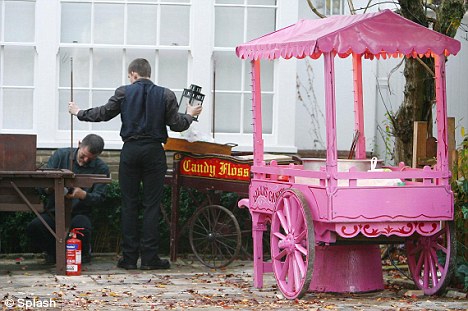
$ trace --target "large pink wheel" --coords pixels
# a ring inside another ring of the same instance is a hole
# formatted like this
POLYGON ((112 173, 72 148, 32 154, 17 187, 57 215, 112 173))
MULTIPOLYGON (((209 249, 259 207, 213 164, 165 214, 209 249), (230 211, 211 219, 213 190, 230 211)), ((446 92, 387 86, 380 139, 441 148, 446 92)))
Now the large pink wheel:
POLYGON ((270 237, 270 242, 273 270, 279 288, 285 297, 289 299, 301 298, 308 290, 312 279, 315 248, 314 227, 311 212, 307 203, 303 195, 300 191, 293 189, 289 189, 284 191, 277 201, 272 217, 270 237))
POLYGON ((455 231, 453 222, 445 222, 444 227, 437 233, 429 237, 422 236, 412 237, 407 239, 406 244, 407 255, 409 268, 414 282, 419 289, 423 290, 425 295, 434 295, 443 293, 451 278, 455 267, 456 249, 455 231))

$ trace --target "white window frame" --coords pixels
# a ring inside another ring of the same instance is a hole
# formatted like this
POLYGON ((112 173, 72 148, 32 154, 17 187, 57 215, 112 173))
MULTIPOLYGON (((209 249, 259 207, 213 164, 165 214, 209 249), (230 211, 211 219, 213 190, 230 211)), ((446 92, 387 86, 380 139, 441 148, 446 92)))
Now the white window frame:
MULTIPOLYGON (((36 0, 36 40, 35 45, 37 53, 34 71, 34 78, 33 129, 27 133, 38 134, 38 148, 50 148, 65 147, 70 145, 70 131, 60 131, 58 126, 59 90, 59 65, 57 57, 60 47, 67 44, 60 44, 60 20, 61 0, 36 0)), ((214 50, 214 0, 209 1, 192 1, 190 11, 191 16, 190 25, 189 57, 187 72, 187 84, 196 84, 202 86, 205 97, 203 114, 196 125, 197 130, 211 135, 211 127, 213 79, 212 57, 214 50), (203 17, 203 22, 199 22, 199 17, 203 17)), ((294 123, 295 115, 296 89, 295 85, 296 75, 296 65, 294 60, 279 60, 275 62, 274 85, 274 92, 273 133, 265 136, 265 150, 280 152, 295 152, 295 130, 294 123)), ((298 15, 298 4, 294 1, 278 1, 276 28, 281 28, 296 22, 298 15)), ((215 134, 216 142, 223 143, 235 143, 239 145, 235 150, 252 150, 252 134, 215 134)), ((103 136, 106 142, 106 149, 120 149, 122 144, 118 131, 96 131, 96 133, 103 136)), ((90 131, 74 131, 74 145, 90 131)), ((176 49, 187 49, 187 47, 170 47, 176 49)), ((249 70, 250 66, 247 61, 245 68, 249 70)), ((170 132, 171 137, 179 134, 170 132)), ((103 1, 91 0, 98 3, 103 1)), ((157 73, 156 68, 152 70, 157 73)), ((126 80, 126 76, 121 79, 126 80)), ((14 131, 19 133, 23 131, 14 131)))
MULTIPOLYGON (((296 152, 295 141, 295 127, 296 79, 296 62, 294 59, 286 60, 281 59, 274 62, 273 91, 273 108, 272 133, 263 135, 266 152, 296 152)), ((276 30, 297 22, 298 12, 298 5, 296 1, 277 1, 276 30)), ((253 137, 251 133, 240 134, 234 133, 215 133, 216 142, 223 143, 235 143, 239 145, 233 150, 242 151, 252 151, 253 145, 253 137)), ((244 74, 246 70, 250 71, 250 61, 245 60, 242 69, 241 79, 251 76, 244 74)), ((213 48, 213 51, 231 51, 235 53, 234 48, 213 48)), ((248 98, 251 90, 242 90, 241 94, 246 94, 248 98)), ((251 85, 249 80, 246 84, 243 79, 240 85, 251 85)), ((246 25, 244 25, 244 31, 246 31, 246 25)))
MULTIPOLYGON (((5 35, 5 27, 4 23, 5 17, 5 2, 1 0, 0 4, 1 8, 1 16, 0 16, 2 23, 1 27, 0 44, 0 68, 2 68, 0 74, 0 112, 3 113, 4 109, 4 104, 3 99, 5 90, 17 89, 32 90, 33 92, 32 100, 33 100, 32 106, 34 107, 36 89, 35 85, 37 80, 34 74, 33 79, 33 85, 28 86, 10 85, 4 85, 4 59, 5 47, 29 47, 33 48, 37 50, 36 43, 37 37, 38 36, 34 35, 34 40, 30 42, 10 42, 4 41, 5 35)), ((34 122, 35 114, 33 110, 33 123, 30 128, 24 129, 12 129, 4 128, 3 117, 3 114, 0 118, 0 133, 8 133, 29 134, 33 134, 35 131, 35 126, 36 122, 34 122)), ((34 65, 33 72, 36 73, 37 71, 37 52, 33 59, 34 65)), ((36 0, 23 0, 23 2, 36 2, 36 0)), ((37 16, 36 14, 35 19, 37 25, 37 16)))
MULTIPOLYGON (((189 52, 188 67, 187 72, 190 73, 190 64, 192 60, 190 48, 191 44, 184 46, 169 46, 160 44, 160 38, 158 33, 158 41, 155 45, 130 45, 125 42, 121 45, 111 44, 106 44, 86 43, 82 44, 66 43, 60 43, 60 30, 59 33, 59 48, 75 48, 88 49, 89 53, 93 54, 93 48, 100 48, 123 49, 122 62, 122 66, 125 70, 128 64, 125 63, 126 55, 126 49, 141 50, 150 50, 155 52, 155 57, 149 60, 157 63, 152 69, 152 81, 158 83, 158 70, 157 66, 159 57, 159 51, 162 50, 166 51, 170 50, 185 51, 189 52)), ((106 149, 121 149, 123 144, 120 135, 120 127, 115 130, 92 130, 92 123, 87 125, 87 130, 75 130, 74 136, 78 137, 74 141, 90 132, 101 135, 105 140, 106 144, 106 149)), ((93 91, 108 91, 111 95, 118 86, 122 85, 129 84, 126 71, 124 70, 121 75, 121 84, 114 87, 104 88, 89 86, 81 89, 89 92, 89 97, 93 91)), ((57 118, 56 125, 57 139, 61 145, 70 140, 70 130, 60 130, 57 118)), ((153 3, 157 6, 158 18, 161 13, 161 5, 171 4, 170 5, 190 6, 190 3, 183 3, 164 1, 164 3, 153 3)), ((102 3, 109 3, 109 1, 92 1, 88 0, 87 3, 95 4, 102 3)), ((113 3, 126 5, 135 3, 126 2, 112 1, 113 3)), ((72 2, 78 2, 75 0, 59 0, 60 3, 72 2)), ((177 94, 182 92, 182 88, 178 89, 170 88, 177 94)), ((68 88, 57 84, 59 90, 65 90, 68 88)), ((103 105, 104 103, 91 102, 95 105, 103 105)), ((59 71, 59 61, 57 58, 57 71, 59 71)), ((89 107, 83 104, 81 108, 85 109, 89 107)), ((93 33, 91 33, 91 41, 93 41, 93 33)), ((91 63, 90 74, 92 73, 92 63, 91 63)), ((92 62, 92 54, 89 59, 92 62)), ((75 119, 74 122, 82 122, 75 119)), ((59 17, 60 15, 60 4, 59 5, 59 17)), ((57 110, 56 116, 60 115, 57 110)), ((127 13, 127 9, 125 9, 125 16, 127 13)), ((191 41, 193 36, 189 35, 191 41)), ((140 4, 147 4, 145 1, 140 4)), ((190 22, 193 24, 193 17, 190 22)), ((57 82, 59 77, 57 72, 57 82)), ((57 93, 57 102, 59 101, 57 93)), ((58 103, 57 106, 64 103, 58 103)), ((121 118, 119 116, 114 118, 121 118)))

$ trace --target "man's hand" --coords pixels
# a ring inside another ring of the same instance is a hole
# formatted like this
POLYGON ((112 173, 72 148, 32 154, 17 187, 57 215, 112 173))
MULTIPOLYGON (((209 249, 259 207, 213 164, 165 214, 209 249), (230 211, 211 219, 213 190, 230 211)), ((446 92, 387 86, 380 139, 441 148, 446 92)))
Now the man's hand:
POLYGON ((81 109, 74 103, 76 102, 69 102, 68 107, 68 109, 69 113, 76 116, 81 109))
POLYGON ((191 115, 193 117, 197 116, 201 113, 202 109, 202 105, 193 105, 193 106, 189 104, 187 106, 187 114, 191 115))
POLYGON ((72 192, 65 195, 66 198, 69 199, 78 199, 82 200, 86 198, 87 192, 82 189, 78 187, 74 187, 72 192))

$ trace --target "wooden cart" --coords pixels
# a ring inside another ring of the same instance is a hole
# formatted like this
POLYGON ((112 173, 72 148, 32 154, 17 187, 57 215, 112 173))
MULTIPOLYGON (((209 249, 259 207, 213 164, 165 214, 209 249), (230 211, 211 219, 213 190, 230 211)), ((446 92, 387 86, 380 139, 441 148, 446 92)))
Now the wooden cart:
MULTIPOLYGON (((192 189, 205 194, 205 200, 198 202, 191 217, 187 222, 190 246, 197 259, 206 266, 212 268, 221 268, 228 265, 237 258, 241 249, 242 237, 247 232, 250 236, 251 228, 242 229, 231 207, 221 205, 219 201, 221 193, 226 192, 236 193, 239 198, 247 198, 248 194, 251 175, 250 168, 253 162, 253 155, 231 155, 232 145, 228 146, 213 143, 201 142, 190 143, 182 139, 170 139, 165 146, 165 150, 176 151, 173 156, 173 166, 166 176, 166 184, 171 187, 170 251, 170 257, 173 262, 177 257, 179 240, 182 231, 179 216, 180 196, 181 188, 192 189)), ((291 162, 292 158, 288 156, 266 155, 268 161, 274 159, 285 162, 291 162)))

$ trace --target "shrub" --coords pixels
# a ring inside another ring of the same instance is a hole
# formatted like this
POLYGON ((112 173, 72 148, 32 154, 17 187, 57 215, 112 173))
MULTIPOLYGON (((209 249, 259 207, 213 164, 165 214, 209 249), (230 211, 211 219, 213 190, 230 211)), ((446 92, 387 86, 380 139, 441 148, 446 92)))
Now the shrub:
POLYGON ((462 287, 466 290, 468 290, 468 255, 466 242, 468 241, 468 232, 467 234, 468 224, 467 220, 468 218, 468 136, 464 135, 465 138, 462 144, 457 150, 458 158, 452 170, 452 180, 451 184, 454 195, 454 203, 455 221, 457 240, 457 257, 456 280, 458 287, 462 287))
POLYGON ((0 218, 0 251, 3 253, 16 253, 31 252, 30 249, 29 240, 26 234, 26 227, 29 222, 35 217, 35 213, 25 212, 1 212, 2 216, 0 218))

